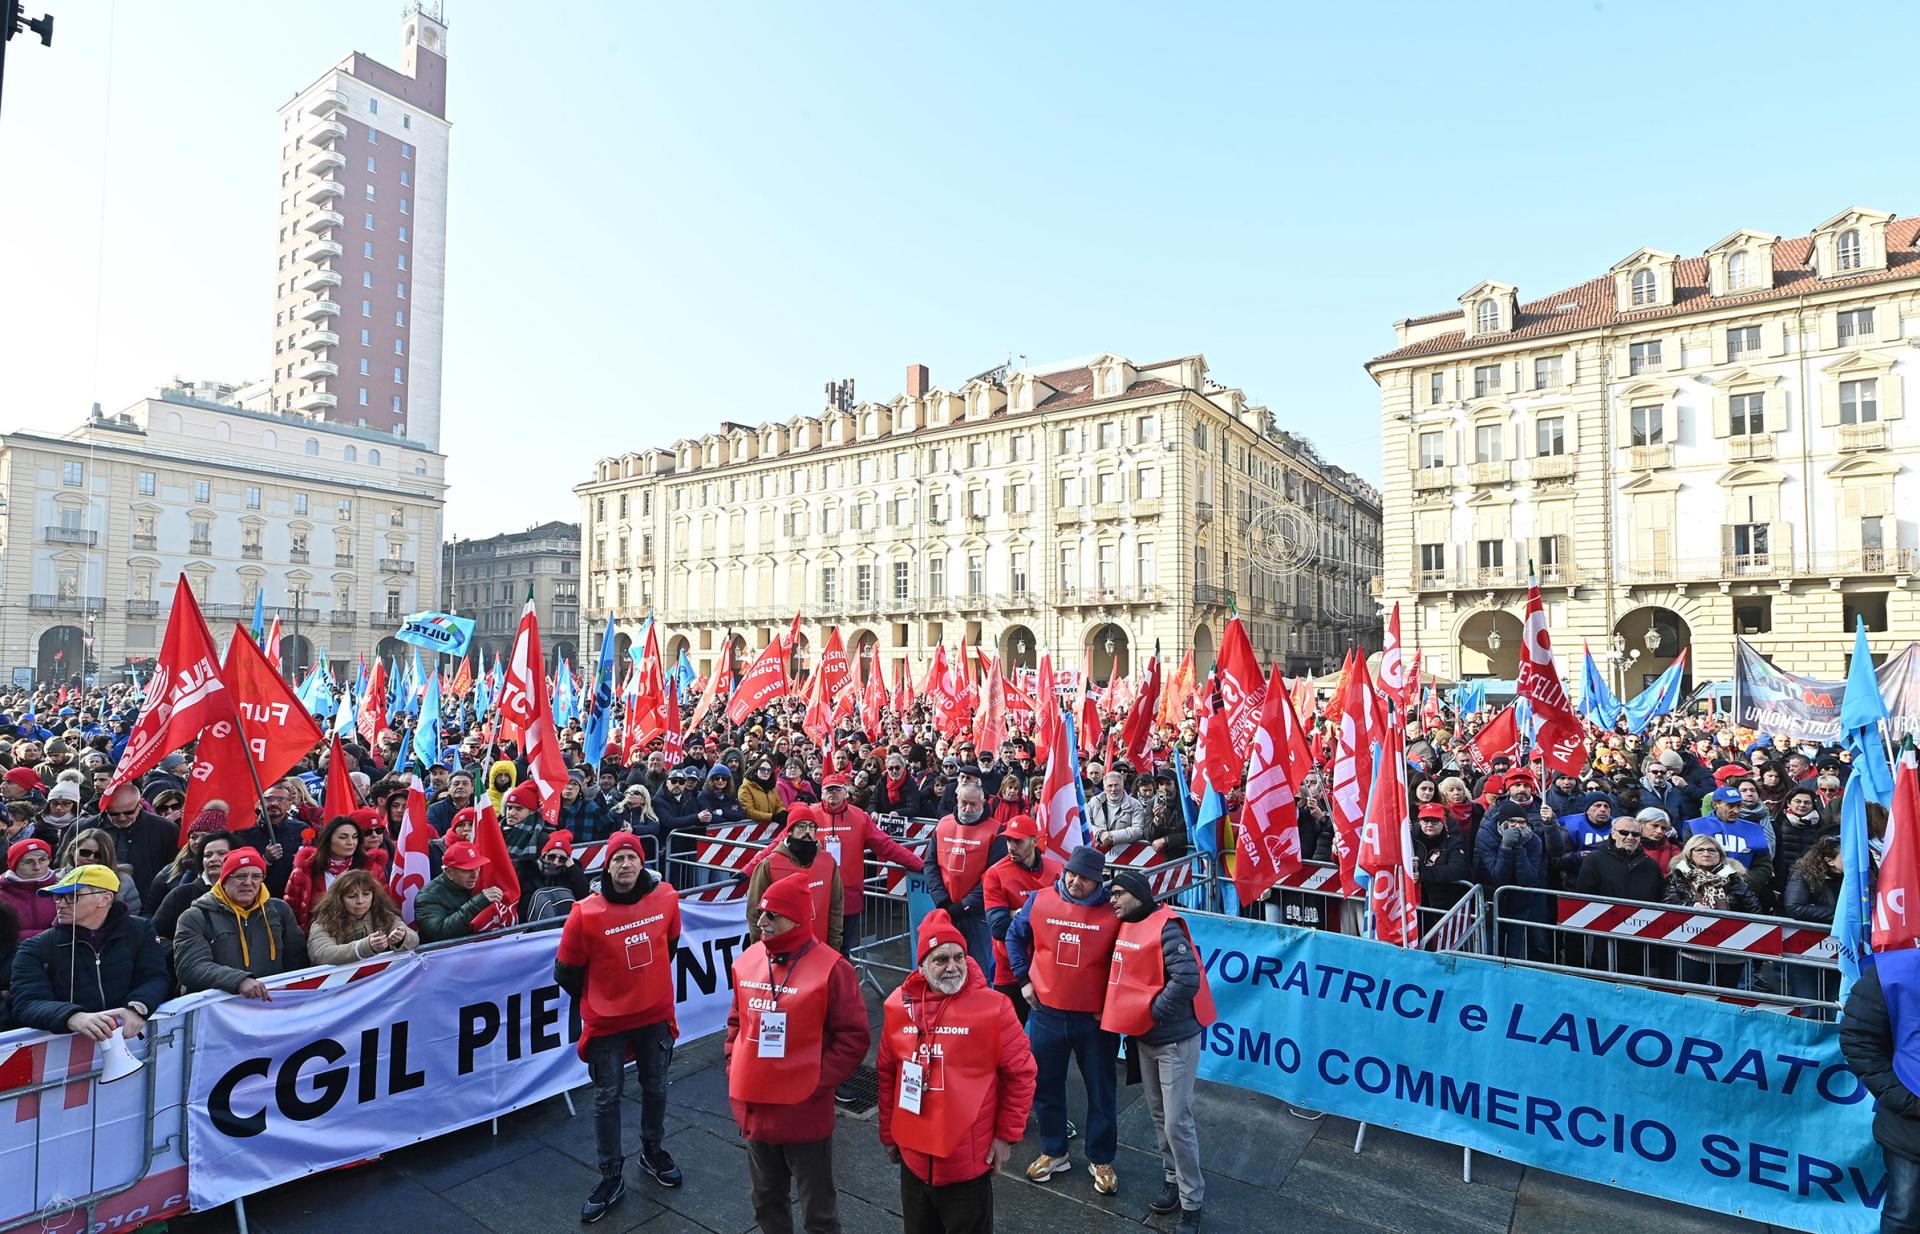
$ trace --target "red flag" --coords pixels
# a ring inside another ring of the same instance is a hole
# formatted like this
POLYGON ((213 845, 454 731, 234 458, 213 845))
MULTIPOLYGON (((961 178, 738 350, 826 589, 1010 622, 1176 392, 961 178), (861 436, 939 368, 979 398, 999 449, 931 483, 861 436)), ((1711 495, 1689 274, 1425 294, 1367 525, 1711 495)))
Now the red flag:
MULTIPOLYGON (((507 846, 490 794, 481 792, 477 797, 479 816, 473 830, 473 844, 485 862, 480 871, 476 891, 481 892, 495 886, 501 890, 501 901, 484 909, 473 918, 472 927, 476 933, 507 927, 516 924, 520 891, 518 875, 507 846)), ((550 799, 557 805, 560 796, 555 790, 550 799)), ((546 727, 551 731, 550 719, 546 727)))
POLYGON ((966 730, 970 713, 967 703, 967 690, 963 679, 964 675, 949 662, 944 651, 944 646, 939 646, 935 654, 938 679, 929 695, 934 707, 934 719, 937 730, 951 737, 957 737, 966 730))
POLYGON ((330 739, 328 765, 322 811, 327 820, 348 815, 360 806, 340 740, 337 734, 330 739))
POLYGON ((1282 877, 1303 868, 1293 775, 1289 766, 1286 729, 1294 717, 1276 664, 1263 703, 1260 720, 1246 770, 1246 799, 1236 831, 1236 857, 1233 870, 1235 888, 1242 904, 1251 904, 1282 877))
POLYGON ((1547 768, 1578 777, 1586 765, 1583 728, 1570 703, 1552 656, 1543 602, 1537 579, 1532 579, 1529 587, 1516 693, 1530 702, 1538 727, 1535 744, 1547 768))
POLYGON ((630 681, 631 696, 626 715, 629 747, 637 750, 665 732, 667 725, 667 694, 662 681, 661 662, 657 636, 657 622, 649 621, 641 659, 630 681))
POLYGON ((368 681, 366 690, 361 700, 360 710, 356 720, 356 729, 369 749, 387 729, 387 676, 384 662, 376 656, 368 681))
POLYGON ((410 777, 406 805, 398 833, 393 837, 389 888, 401 908, 403 918, 410 923, 414 920, 414 906, 417 895, 431 879, 430 843, 435 834, 427 818, 427 803, 418 777, 410 777))
POLYGON ((1381 690, 1404 710, 1407 697, 1407 680, 1401 642, 1401 616, 1399 603, 1397 601, 1387 624, 1379 673, 1381 690))
POLYGON ((916 701, 916 697, 907 662, 904 657, 896 661, 896 670, 895 683, 892 700, 892 707, 898 715, 904 718, 908 716, 916 701))
POLYGON ((688 723, 689 728, 698 730, 703 720, 718 700, 722 680, 726 681, 729 689, 732 683, 732 640, 730 636, 724 643, 713 672, 706 684, 701 697, 688 723))
POLYGON ((1364 674, 1349 671, 1343 680, 1345 694, 1340 711, 1332 766, 1331 811, 1335 828, 1335 850, 1341 872, 1342 890, 1351 895, 1360 888, 1353 875, 1358 854, 1359 832, 1365 817, 1371 782, 1371 752, 1368 746, 1359 694, 1371 688, 1360 679, 1364 674))
POLYGON ((454 698, 464 698, 472 688, 473 682, 469 656, 463 656, 453 679, 451 691, 454 698))
POLYGON ((832 712, 825 695, 824 685, 825 673, 816 670, 810 676, 807 683, 806 707, 803 714, 802 727, 807 736, 818 745, 826 747, 832 734, 833 726, 832 712))
MULTIPOLYGON (((1281 725, 1279 751, 1290 785, 1299 786, 1306 774, 1314 769, 1315 763, 1307 741, 1305 727, 1295 711, 1292 700, 1283 689, 1278 712, 1281 725)), ((1269 702, 1271 702, 1273 690, 1269 685, 1269 702)), ((1263 727, 1265 707, 1263 703, 1263 727)))
POLYGON ((726 707, 726 716, 733 725, 742 725, 756 711, 770 701, 786 695, 788 690, 786 671, 787 656, 783 639, 775 638, 759 653, 733 693, 726 707))
POLYGON ((1061 711, 1056 678, 1052 665, 1050 653, 1043 650, 1036 678, 1036 705, 1038 712, 1035 739, 1037 750, 1050 750, 1055 740, 1056 732, 1061 726, 1061 711))
POLYGON ((1920 942, 1920 778, 1916 774, 1916 758, 1910 750, 1899 757, 1884 851, 1874 892, 1871 949, 1876 953, 1909 948, 1920 942))
POLYGON ((1177 727, 1185 717, 1196 682, 1193 651, 1189 649, 1159 700, 1155 721, 1162 725, 1177 727))
POLYGON ((543 666, 537 617, 533 600, 528 598, 510 655, 499 704, 502 717, 510 723, 509 734, 518 727, 528 768, 528 777, 542 793, 541 814, 549 824, 557 823, 563 789, 568 777, 554 724, 543 666))
POLYGON ((1076 722, 1082 756, 1091 756, 1098 743, 1101 729, 1101 721, 1095 700, 1090 694, 1083 694, 1076 722))
POLYGON ((104 795, 150 771, 169 753, 178 750, 219 719, 232 720, 235 714, 233 701, 219 670, 219 654, 184 573, 177 583, 175 599, 153 675, 145 687, 145 702, 104 795))
POLYGON ((957 679, 955 686, 962 710, 962 719, 973 714, 979 700, 979 691, 974 682, 974 673, 966 638, 963 633, 958 657, 949 663, 949 673, 957 679))
POLYGON ((877 640, 869 644, 870 658, 862 702, 862 718, 864 727, 870 741, 878 743, 884 732, 882 721, 883 712, 887 704, 887 693, 877 640))
POLYGON ((1005 738, 1007 710, 1003 677, 997 657, 983 663, 985 678, 978 707, 974 715, 972 739, 976 752, 997 751, 1005 738))
POLYGON ((1197 731, 1194 753, 1194 769, 1189 787, 1195 801, 1201 800, 1209 784, 1224 796, 1246 764, 1234 757, 1230 716, 1224 702, 1219 680, 1221 667, 1217 663, 1209 673, 1204 690, 1196 699, 1197 731))
MULTIPOLYGON (((1039 827, 1046 848, 1064 859, 1087 842, 1073 763, 1073 754, 1065 722, 1055 722, 1051 743, 1044 748, 1046 762, 1041 795, 1033 804, 1032 816, 1039 827)), ((1051 709, 1057 712, 1058 704, 1050 701, 1051 709)))
POLYGON ((676 766, 681 762, 684 754, 684 735, 682 731, 678 689, 678 676, 668 679, 664 713, 666 721, 663 748, 669 766, 676 766))
POLYGON ((1422 652, 1417 643, 1412 668, 1409 674, 1407 699, 1410 707, 1412 700, 1418 697, 1422 689, 1422 652))
POLYGON ((1486 771, 1491 765, 1492 758, 1504 756, 1517 763, 1520 752, 1520 736, 1514 706, 1510 704, 1493 717, 1475 736, 1470 744, 1471 760, 1477 770, 1486 771))
POLYGON ((1227 624, 1214 670, 1218 685, 1219 703, 1224 712, 1231 748, 1231 763, 1224 778, 1215 778, 1212 785, 1225 796, 1231 786, 1231 780, 1246 763, 1263 705, 1267 682, 1242 622, 1235 616, 1227 624))
POLYGON ((281 646, 282 640, 280 618, 276 615, 273 619, 263 649, 267 663, 278 673, 281 668, 281 646))
POLYGON ((823 679, 824 699, 830 709, 837 710, 842 693, 847 687, 852 677, 851 669, 837 624, 829 630, 818 661, 817 674, 823 679))
MULTIPOLYGON (((802 619, 802 610, 797 609, 784 640, 784 652, 782 662, 783 673, 788 672, 794 652, 800 644, 802 619)), ((787 692, 790 696, 795 693, 795 684, 789 675, 787 692)))
POLYGON ((1376 937, 1405 947, 1417 943, 1417 882, 1405 877, 1413 873, 1406 785, 1404 725, 1399 722, 1400 711, 1390 702, 1381 708, 1383 724, 1380 764, 1371 784, 1365 819, 1361 829, 1356 865, 1370 874, 1369 899, 1375 906, 1376 937))
POLYGON ((323 738, 320 727, 241 625, 236 625, 221 675, 240 721, 221 716, 201 733, 190 772, 179 840, 185 844, 189 822, 212 800, 225 801, 232 820, 252 818, 258 797, 256 786, 277 783, 323 738))

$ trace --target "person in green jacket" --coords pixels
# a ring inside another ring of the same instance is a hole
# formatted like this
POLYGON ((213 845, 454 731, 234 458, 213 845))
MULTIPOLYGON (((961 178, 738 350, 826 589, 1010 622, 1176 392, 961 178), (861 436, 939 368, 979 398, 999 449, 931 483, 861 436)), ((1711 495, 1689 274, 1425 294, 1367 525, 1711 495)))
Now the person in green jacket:
POLYGON ((504 893, 497 887, 477 888, 485 860, 472 844, 459 840, 448 846, 442 862, 442 872, 420 891, 415 902, 415 923, 422 942, 435 942, 472 935, 485 927, 475 924, 482 913, 497 917, 504 893))

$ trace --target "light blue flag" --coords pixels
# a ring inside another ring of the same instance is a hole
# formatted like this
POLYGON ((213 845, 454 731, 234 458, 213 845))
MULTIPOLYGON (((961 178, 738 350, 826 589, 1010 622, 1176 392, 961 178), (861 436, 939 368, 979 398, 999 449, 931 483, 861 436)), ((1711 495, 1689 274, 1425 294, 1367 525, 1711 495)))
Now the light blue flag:
MULTIPOLYGON (((413 649, 406 678, 400 689, 397 701, 399 714, 410 717, 419 716, 422 703, 421 699, 424 680, 429 674, 423 670, 419 650, 413 649)), ((431 676, 437 681, 438 675, 435 671, 431 676)))
POLYGON ((679 680, 679 692, 682 698, 686 698, 698 680, 698 676, 690 660, 687 650, 683 648, 672 672, 679 680))
POLYGON ((1612 730, 1623 711, 1622 705, 1611 689, 1593 658, 1589 647, 1584 653, 1583 682, 1579 712, 1584 719, 1604 729, 1612 730))
POLYGON ((1843 880, 1830 932, 1837 949, 1836 958, 1841 975, 1840 1002, 1844 1002, 1864 966, 1871 962, 1869 884, 1872 867, 1866 811, 1868 793, 1864 775, 1857 771, 1850 775, 1844 789, 1840 819, 1840 847, 1843 864, 1843 880))
POLYGON ((264 587, 256 592, 256 601, 252 620, 251 633, 256 645, 261 644, 266 632, 264 601, 264 587))
POLYGON ((475 723, 484 718, 491 706, 492 695, 491 674, 483 670, 475 679, 472 693, 475 723))
POLYGON ((1867 641, 1863 618, 1856 617, 1856 642, 1850 662, 1847 685, 1840 709, 1840 744, 1852 754, 1850 777, 1864 777, 1868 799, 1891 809, 1895 779, 1887 755, 1881 727, 1888 715, 1867 641))
POLYGON ((563 728, 573 723, 579 712, 579 695, 568 662, 565 658, 559 658, 556 672, 552 705, 556 725, 563 728))
MULTIPOLYGON (((1208 854, 1209 868, 1217 872, 1216 882, 1221 898, 1219 910, 1231 915, 1237 915, 1240 909, 1237 891, 1224 866, 1219 848, 1220 825, 1227 812, 1224 799, 1209 783, 1194 818, 1190 839, 1195 850, 1208 854)), ((1204 898, 1204 887, 1194 887, 1181 894, 1181 903, 1195 907, 1210 908, 1204 898)))
POLYGON ((1623 709, 1630 733, 1641 734, 1655 718, 1672 713, 1680 703, 1685 669, 1685 654, 1676 660, 1648 687, 1626 703, 1623 709))
POLYGON ((419 719, 413 735, 412 750, 422 772, 440 761, 441 703, 439 676, 437 672, 428 676, 424 694, 418 709, 419 719))
MULTIPOLYGON (((583 754, 583 760, 598 772, 610 736, 613 710, 614 678, 616 673, 615 622, 610 613, 603 639, 598 664, 593 677, 589 717, 586 727, 583 754)), ((641 643, 636 645, 644 646, 644 630, 641 643)))
POLYGON ((358 709, 355 702, 356 692, 353 683, 349 682, 342 694, 333 731, 335 735, 346 738, 354 732, 356 714, 358 709))

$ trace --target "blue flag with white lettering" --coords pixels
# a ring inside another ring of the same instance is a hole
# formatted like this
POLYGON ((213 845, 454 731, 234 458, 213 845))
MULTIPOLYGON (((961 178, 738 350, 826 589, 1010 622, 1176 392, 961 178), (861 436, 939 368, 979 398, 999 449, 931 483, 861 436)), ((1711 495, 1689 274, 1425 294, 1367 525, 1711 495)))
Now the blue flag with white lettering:
POLYGON ((609 614, 598 663, 593 678, 589 704, 590 710, 586 727, 583 754, 584 761, 598 771, 610 736, 612 720, 614 683, 616 671, 615 624, 613 616, 609 614))

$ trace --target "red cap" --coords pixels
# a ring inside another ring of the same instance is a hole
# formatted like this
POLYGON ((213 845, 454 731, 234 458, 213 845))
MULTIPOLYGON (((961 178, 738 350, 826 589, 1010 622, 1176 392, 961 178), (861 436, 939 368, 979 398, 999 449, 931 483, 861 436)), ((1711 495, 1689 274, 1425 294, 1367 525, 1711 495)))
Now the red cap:
POLYGON ((367 830, 380 821, 382 816, 380 811, 370 806, 363 806, 348 812, 347 816, 362 830, 367 830))
POLYGON ((504 797, 504 805, 515 805, 537 811, 541 804, 541 793, 539 788, 533 781, 526 781, 519 784, 504 797))
POLYGON ((22 789, 30 791, 44 791, 46 786, 31 767, 14 767, 5 772, 4 780, 22 789))
POLYGON ((1723 787, 1741 779, 1750 778, 1753 774, 1752 769, 1736 764, 1728 764, 1717 769, 1713 774, 1715 785, 1723 787))
POLYGON ((264 874, 266 868, 264 860, 258 850, 252 847, 243 847, 230 851, 222 863, 219 879, 223 882, 237 872, 248 869, 258 870, 264 874))
POLYGON ((1420 808, 1418 816, 1422 819, 1433 818, 1445 820, 1447 816, 1447 810, 1445 806, 1436 802, 1424 803, 1420 808))
POLYGON ((1531 787, 1538 788, 1538 783, 1536 778, 1531 771, 1522 768, 1510 771, 1504 776, 1505 787, 1510 788, 1518 783, 1523 783, 1531 787))
POLYGON ((915 953, 917 962, 923 962, 931 951, 938 946, 950 943, 960 946, 964 952, 966 948, 965 939, 953 924, 947 912, 943 909, 935 908, 924 918, 919 931, 915 953))
POLYGON ((802 924, 811 924, 813 917, 813 901, 806 877, 802 874, 796 873, 772 882, 764 892, 759 905, 760 909, 802 924))
POLYGON ((847 789, 849 785, 849 780, 847 776, 841 773, 833 773, 823 777, 821 785, 822 789, 836 788, 847 789))
POLYGON ((442 861, 443 867, 464 870, 478 870, 486 866, 486 860, 471 843, 461 841, 457 841, 447 847, 442 861))
POLYGON ((14 842, 7 850, 7 869, 12 870, 24 856, 33 851, 37 850, 52 858, 52 847, 46 842, 36 838, 27 838, 14 842))
POLYGON ((560 829, 553 832, 542 846, 541 851, 542 856, 556 849, 570 855, 573 839, 571 832, 565 829, 560 829))
POLYGON ((1019 814, 1004 825, 1003 834, 1006 839, 1037 839, 1039 835, 1038 827, 1034 819, 1029 814, 1019 814))

